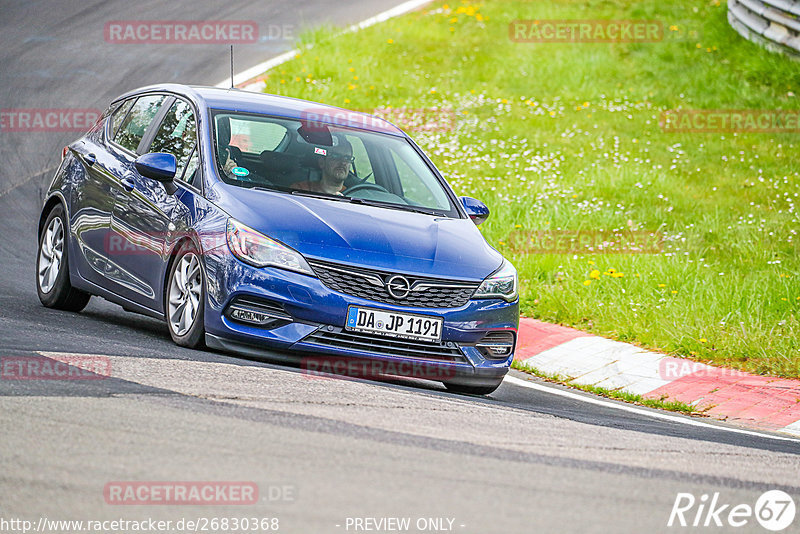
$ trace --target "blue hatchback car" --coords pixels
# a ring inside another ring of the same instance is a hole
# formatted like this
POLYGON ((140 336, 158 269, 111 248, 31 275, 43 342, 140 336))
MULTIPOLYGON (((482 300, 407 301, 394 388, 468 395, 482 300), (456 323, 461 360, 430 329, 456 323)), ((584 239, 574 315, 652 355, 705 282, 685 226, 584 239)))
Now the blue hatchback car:
POLYGON ((171 336, 178 345, 219 349, 255 357, 294 361, 310 372, 342 373, 365 377, 404 376, 436 380, 458 393, 487 394, 498 388, 513 358, 519 317, 517 274, 513 266, 486 242, 476 227, 490 213, 483 203, 467 197, 458 198, 426 155, 403 131, 377 117, 296 99, 231 90, 169 84, 142 88, 117 98, 87 134, 64 149, 62 160, 46 196, 40 219, 36 278, 39 297, 44 306, 80 312, 94 294, 120 305, 126 310, 165 319, 171 336))

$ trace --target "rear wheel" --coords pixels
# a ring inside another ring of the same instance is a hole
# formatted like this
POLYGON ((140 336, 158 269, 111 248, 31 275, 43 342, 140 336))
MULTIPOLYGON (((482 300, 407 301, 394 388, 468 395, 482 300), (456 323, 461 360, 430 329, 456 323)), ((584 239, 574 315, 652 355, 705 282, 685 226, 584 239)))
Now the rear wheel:
POLYGON ((468 385, 453 383, 444 383, 447 390, 456 393, 475 395, 488 395, 495 391, 501 384, 502 380, 493 383, 484 385, 468 385))
POLYGON ((89 302, 91 295, 71 286, 69 275, 67 228, 65 213, 62 205, 58 204, 50 211, 39 239, 39 248, 37 256, 36 268, 37 274, 36 279, 38 296, 42 304, 47 307, 76 312, 81 311, 89 302))
POLYGON ((204 318, 205 280, 200 256, 193 245, 185 244, 181 248, 171 267, 166 290, 165 300, 166 318, 172 339, 176 344, 192 348, 198 348, 203 346, 204 338, 204 318))

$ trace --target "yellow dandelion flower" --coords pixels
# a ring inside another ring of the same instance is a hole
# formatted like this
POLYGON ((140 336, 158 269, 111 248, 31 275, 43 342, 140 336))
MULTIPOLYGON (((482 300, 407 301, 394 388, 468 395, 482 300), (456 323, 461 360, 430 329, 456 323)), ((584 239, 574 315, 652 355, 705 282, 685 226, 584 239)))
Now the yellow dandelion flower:
POLYGON ((345 98, 344 101, 344 103, 350 103, 350 99, 349 98, 345 98))
POLYGON ((673 294, 673 295, 678 293, 678 291, 677 290, 673 290, 672 289, 671 294, 673 294))
POLYGON ((699 341, 699 342, 704 344, 707 343, 707 339, 705 338, 701 338, 697 340, 699 341))
POLYGON ((595 265, 595 262, 591 260, 589 260, 588 263, 590 265, 595 265))
POLYGON ((666 284, 658 284, 658 287, 661 288, 666 287, 666 284))
POLYGON ((516 223, 515 228, 521 228, 521 225, 517 224, 516 223))
POLYGON ((393 39, 389 38, 388 40, 387 38, 387 43, 390 44, 392 44, 394 42, 393 39))
POLYGON ((354 72, 355 68, 354 70, 354 67, 350 67, 348 70, 350 71, 348 72, 354 72))
POLYGON ((583 285, 588 286, 593 282, 590 280, 585 280, 583 283, 583 285))
POLYGON ((591 271, 589 277, 592 279, 599 279, 601 274, 600 271, 595 269, 591 271))

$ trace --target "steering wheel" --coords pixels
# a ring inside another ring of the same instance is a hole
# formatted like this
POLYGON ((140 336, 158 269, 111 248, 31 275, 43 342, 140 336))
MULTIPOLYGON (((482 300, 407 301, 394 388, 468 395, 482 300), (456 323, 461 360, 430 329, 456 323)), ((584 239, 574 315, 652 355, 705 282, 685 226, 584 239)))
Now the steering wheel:
POLYGON ((389 193, 389 191, 382 186, 377 184, 369 183, 360 183, 350 187, 343 191, 342 190, 342 195, 349 196, 353 193, 358 191, 367 190, 378 191, 384 193, 389 193))

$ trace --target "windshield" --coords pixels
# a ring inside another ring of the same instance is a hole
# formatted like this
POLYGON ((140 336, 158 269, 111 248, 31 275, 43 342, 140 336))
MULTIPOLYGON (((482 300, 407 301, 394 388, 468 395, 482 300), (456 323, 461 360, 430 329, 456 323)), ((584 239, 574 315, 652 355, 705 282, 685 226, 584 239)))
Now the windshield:
POLYGON ((222 179, 227 183, 243 187, 253 187, 319 197, 455 217, 459 215, 443 185, 411 144, 406 139, 389 135, 307 121, 217 110, 213 112, 217 162, 222 179))

